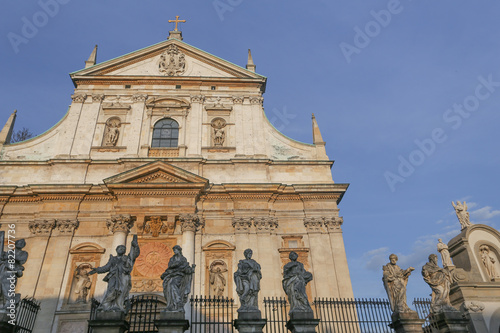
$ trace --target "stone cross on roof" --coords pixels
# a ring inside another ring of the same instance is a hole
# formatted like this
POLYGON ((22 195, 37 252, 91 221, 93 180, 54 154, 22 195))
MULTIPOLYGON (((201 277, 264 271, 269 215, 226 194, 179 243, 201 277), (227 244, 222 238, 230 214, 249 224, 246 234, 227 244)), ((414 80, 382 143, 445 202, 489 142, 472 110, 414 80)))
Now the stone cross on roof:
POLYGON ((168 20, 169 23, 171 23, 175 22, 175 27, 174 31, 178 31, 178 23, 184 23, 187 21, 185 20, 179 20, 179 16, 177 15, 175 20, 168 20))

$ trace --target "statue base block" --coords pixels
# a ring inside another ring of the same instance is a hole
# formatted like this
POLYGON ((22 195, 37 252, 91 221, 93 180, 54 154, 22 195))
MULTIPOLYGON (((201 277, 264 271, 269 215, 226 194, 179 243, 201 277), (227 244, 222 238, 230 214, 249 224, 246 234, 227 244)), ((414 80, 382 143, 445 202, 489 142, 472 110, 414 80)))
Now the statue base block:
POLYGON ((433 315, 432 320, 437 326, 440 333, 464 333, 469 332, 468 328, 469 320, 464 318, 463 317, 461 312, 457 311, 451 311, 447 312, 441 312, 433 315))
POLYGON ((185 312, 175 312, 165 311, 160 314, 160 319, 155 321, 155 325, 158 329, 160 333, 182 333, 188 329, 190 325, 189 326, 189 321, 185 319, 185 312))
POLYGON ((238 311, 238 319, 234 320, 233 325, 240 333, 262 333, 263 328, 266 324, 267 320, 266 319, 262 319, 260 310, 252 311, 238 311))
POLYGON ((313 312, 291 312, 290 315, 290 319, 286 325, 287 329, 294 333, 314 333, 317 325, 319 324, 320 320, 314 318, 313 312))
POLYGON ((89 327, 91 327, 94 333, 123 333, 128 330, 130 325, 125 319, 125 313, 120 311, 113 312, 109 311, 105 311, 101 312, 97 312, 95 320, 89 320, 89 327))
POLYGON ((422 333, 422 326, 426 319, 420 319, 417 313, 413 311, 414 312, 406 312, 404 313, 400 312, 392 314, 392 322, 389 326, 397 332, 395 333, 422 333))
POLYGON ((8 323, 11 318, 7 316, 7 313, 0 313, 0 332, 11 333, 15 332, 14 331, 14 325, 12 325, 8 323))

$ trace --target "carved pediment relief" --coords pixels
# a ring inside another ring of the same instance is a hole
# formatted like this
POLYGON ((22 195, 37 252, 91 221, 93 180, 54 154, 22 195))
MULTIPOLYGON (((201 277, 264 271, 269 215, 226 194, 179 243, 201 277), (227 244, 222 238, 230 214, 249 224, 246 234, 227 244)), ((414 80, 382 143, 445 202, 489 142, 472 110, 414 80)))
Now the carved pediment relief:
POLYGON ((192 173, 164 162, 156 161, 125 172, 121 174, 105 179, 104 181, 107 186, 111 188, 160 188, 165 188, 180 189, 184 188, 195 189, 202 189, 208 186, 208 180, 192 173))

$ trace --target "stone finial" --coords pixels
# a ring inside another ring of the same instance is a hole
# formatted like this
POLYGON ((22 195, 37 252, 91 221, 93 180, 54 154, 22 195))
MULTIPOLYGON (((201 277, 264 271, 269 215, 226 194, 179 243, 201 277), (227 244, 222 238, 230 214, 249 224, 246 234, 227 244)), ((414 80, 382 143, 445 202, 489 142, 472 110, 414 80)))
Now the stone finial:
POLYGON ((0 146, 4 144, 9 144, 10 142, 14 126, 17 112, 17 110, 14 110, 14 111, 9 117, 5 125, 0 133, 0 146))
POLYGON ((323 141, 321 133, 315 116, 313 112, 312 115, 312 128, 313 138, 313 142, 316 146, 318 144, 322 145, 325 145, 325 142, 323 141))
POLYGON ((466 210, 468 209, 465 200, 462 204, 459 200, 456 204, 452 201, 452 204, 455 210, 458 219, 460 223, 462 228, 461 227, 462 230, 472 225, 471 221, 470 223, 469 212, 466 210))
POLYGON ((85 61, 85 68, 88 68, 93 66, 96 64, 96 60, 97 52, 98 45, 95 45, 95 46, 89 57, 87 61, 85 61))
POLYGON ((73 231, 77 229, 79 225, 79 221, 77 220, 73 220, 67 219, 65 220, 57 220, 55 225, 58 230, 61 234, 69 234, 73 233, 73 231))
POLYGON ((120 215, 113 215, 110 220, 109 218, 106 222, 106 225, 111 232, 113 233, 118 232, 122 232, 129 233, 134 224, 134 222, 136 218, 128 214, 122 214, 120 215))
POLYGON ((180 215, 179 216, 179 220, 181 224, 181 230, 182 232, 189 231, 196 232, 202 225, 203 227, 203 219, 201 218, 196 214, 182 214, 180 215))
POLYGON ((248 49, 248 61, 247 59, 246 69, 252 72, 255 72, 256 70, 256 65, 254 64, 250 49, 248 49))
POLYGON ((49 235, 54 228, 56 224, 56 220, 54 219, 45 220, 43 219, 36 219, 38 220, 30 221, 28 226, 31 233, 37 235, 44 236, 49 235))

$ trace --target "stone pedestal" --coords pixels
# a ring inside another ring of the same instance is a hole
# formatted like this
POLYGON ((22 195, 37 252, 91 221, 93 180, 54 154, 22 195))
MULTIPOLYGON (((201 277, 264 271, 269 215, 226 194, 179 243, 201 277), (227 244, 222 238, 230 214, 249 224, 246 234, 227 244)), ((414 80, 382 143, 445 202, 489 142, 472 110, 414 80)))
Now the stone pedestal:
POLYGON ((98 312, 95 320, 89 320, 89 327, 93 328, 93 333, 123 333, 128 330, 130 325, 125 319, 125 312, 98 312))
POLYGON ((417 313, 413 311, 414 312, 400 313, 392 313, 392 322, 389 326, 394 329, 398 333, 422 333, 422 326, 426 319, 420 319, 417 313))
POLYGON ((189 321, 185 319, 185 312, 162 312, 160 315, 160 319, 155 321, 155 326, 159 329, 159 333, 182 333, 188 329, 190 325, 189 326, 189 321))
POLYGON ((432 318, 433 323, 436 325, 440 333, 465 333, 469 332, 468 326, 469 320, 463 318, 462 313, 458 311, 454 312, 443 312, 433 315, 432 318))
POLYGON ((260 310, 256 311, 250 311, 242 312, 238 311, 238 319, 234 320, 233 325, 240 333, 262 333, 263 328, 266 324, 267 320, 266 319, 262 319, 260 310))
POLYGON ((286 325, 287 329, 294 333, 315 333, 315 327, 319 324, 320 320, 314 318, 313 312, 295 312, 290 314, 290 319, 286 325))
POLYGON ((8 321, 12 319, 6 315, 8 314, 6 313, 0 313, 0 332, 11 333, 15 332, 14 331, 14 325, 9 324, 8 321))

